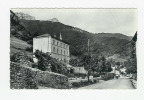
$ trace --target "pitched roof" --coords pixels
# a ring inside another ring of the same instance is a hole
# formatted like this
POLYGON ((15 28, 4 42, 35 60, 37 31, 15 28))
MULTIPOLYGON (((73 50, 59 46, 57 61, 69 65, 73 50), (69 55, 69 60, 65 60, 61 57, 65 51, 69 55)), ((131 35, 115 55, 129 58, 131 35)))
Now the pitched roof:
POLYGON ((50 36, 55 39, 65 43, 69 45, 69 43, 65 41, 53 36, 47 33, 47 34, 40 35, 33 38, 37 38, 48 37, 50 36))
POLYGON ((40 35, 33 38, 38 38, 51 36, 50 34, 42 34, 44 35, 40 35))

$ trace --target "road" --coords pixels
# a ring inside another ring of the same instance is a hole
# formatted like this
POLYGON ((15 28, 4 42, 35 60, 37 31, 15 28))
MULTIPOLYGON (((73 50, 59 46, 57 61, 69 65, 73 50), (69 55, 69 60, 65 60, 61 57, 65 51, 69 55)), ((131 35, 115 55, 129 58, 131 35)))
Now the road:
POLYGON ((134 88, 131 82, 128 78, 121 78, 117 79, 114 79, 106 81, 101 81, 98 83, 91 85, 79 88, 77 89, 134 89, 134 88))

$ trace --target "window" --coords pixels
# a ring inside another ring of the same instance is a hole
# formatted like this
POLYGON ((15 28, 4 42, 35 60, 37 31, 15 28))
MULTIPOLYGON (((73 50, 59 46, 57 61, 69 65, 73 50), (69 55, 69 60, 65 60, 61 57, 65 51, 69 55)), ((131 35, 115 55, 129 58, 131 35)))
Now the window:
POLYGON ((57 53, 59 53, 59 49, 57 47, 57 53))
POLYGON ((55 54, 55 47, 53 47, 53 51, 55 54))
POLYGON ((65 49, 64 51, 64 56, 65 54, 65 49))
POLYGON ((55 44, 55 40, 53 40, 53 44, 55 44))
POLYGON ((62 44, 61 42, 61 46, 62 48, 62 44))
POLYGON ((61 53, 62 55, 62 51, 61 49, 61 53))
POLYGON ((64 43, 64 47, 65 49, 65 45, 64 43))
POLYGON ((58 41, 57 44, 58 46, 58 41))

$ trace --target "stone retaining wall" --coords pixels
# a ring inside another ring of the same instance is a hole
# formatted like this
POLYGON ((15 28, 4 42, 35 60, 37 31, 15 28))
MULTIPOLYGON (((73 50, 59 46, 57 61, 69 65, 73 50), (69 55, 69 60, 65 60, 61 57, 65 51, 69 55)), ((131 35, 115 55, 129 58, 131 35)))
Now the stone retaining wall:
POLYGON ((41 71, 37 69, 32 68, 22 65, 21 65, 17 63, 11 62, 10 67, 10 85, 11 89, 38 89, 38 86, 42 86, 47 87, 59 89, 66 89, 70 88, 70 84, 68 80, 68 77, 67 77, 63 75, 51 72, 45 71, 41 71))

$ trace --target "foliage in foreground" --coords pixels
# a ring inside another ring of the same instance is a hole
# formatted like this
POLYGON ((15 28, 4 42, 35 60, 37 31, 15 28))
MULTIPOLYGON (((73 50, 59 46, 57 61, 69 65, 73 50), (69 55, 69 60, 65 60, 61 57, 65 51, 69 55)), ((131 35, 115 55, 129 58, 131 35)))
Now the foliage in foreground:
POLYGON ((103 72, 111 72, 112 70, 111 66, 111 62, 106 60, 107 59, 103 56, 98 56, 100 57, 93 55, 94 56, 90 56, 84 55, 86 56, 82 56, 81 59, 82 60, 72 59, 70 60, 70 64, 74 66, 84 66, 86 70, 90 70, 94 73, 95 72, 99 72, 101 74, 103 72))
POLYGON ((66 75, 68 73, 68 69, 65 63, 63 63, 54 58, 53 59, 49 53, 44 53, 38 50, 36 50, 34 54, 35 56, 38 60, 38 67, 37 65, 38 69, 39 69, 43 71, 49 71, 56 72, 57 73, 66 75))
POLYGON ((27 56, 25 52, 18 52, 14 53, 14 54, 10 56, 10 61, 22 64, 22 65, 26 65, 30 67, 31 67, 33 62, 32 58, 31 58, 28 56, 27 56))
POLYGON ((80 81, 72 82, 71 85, 72 83, 72 88, 77 88, 85 86, 99 82, 96 80, 95 79, 93 83, 92 81, 88 82, 88 80, 84 80, 86 81, 80 81))
POLYGON ((125 61, 125 65, 127 68, 126 72, 129 74, 130 73, 137 73, 137 65, 136 52, 136 47, 135 43, 132 43, 131 51, 130 56, 130 57, 126 63, 125 61))

